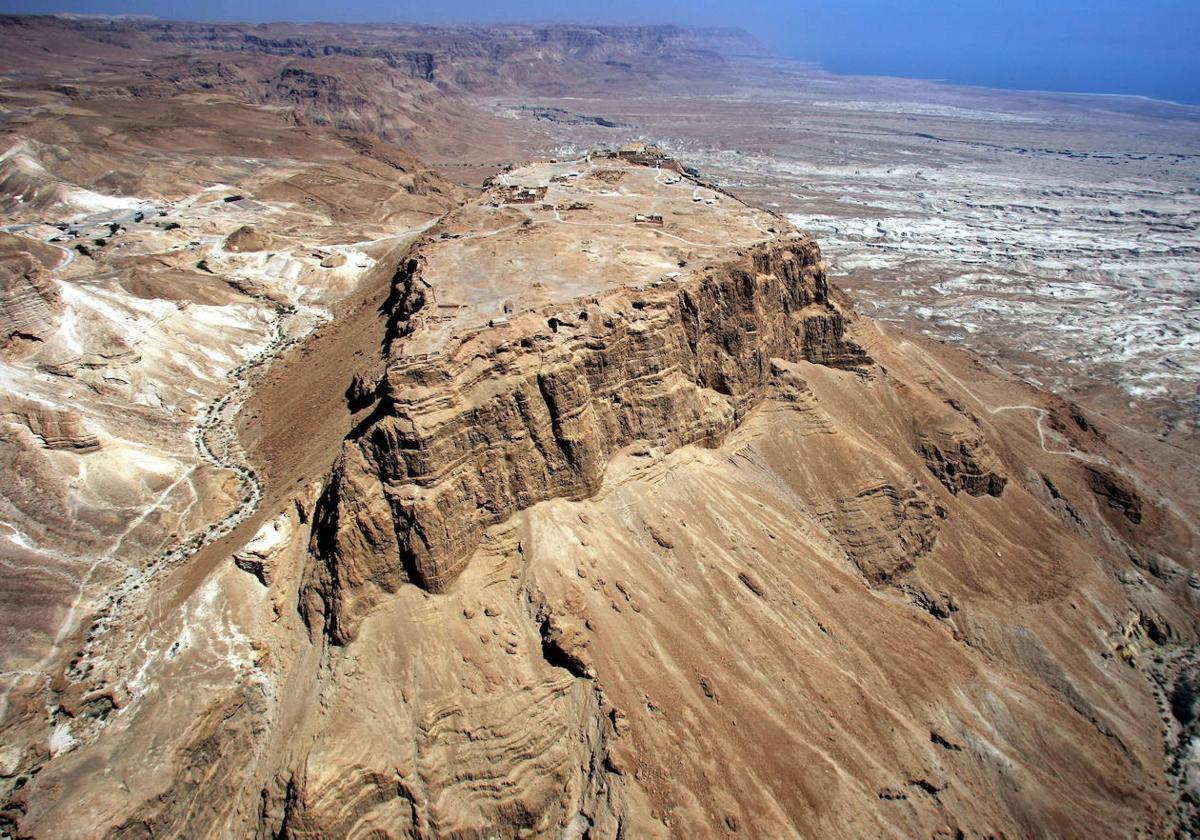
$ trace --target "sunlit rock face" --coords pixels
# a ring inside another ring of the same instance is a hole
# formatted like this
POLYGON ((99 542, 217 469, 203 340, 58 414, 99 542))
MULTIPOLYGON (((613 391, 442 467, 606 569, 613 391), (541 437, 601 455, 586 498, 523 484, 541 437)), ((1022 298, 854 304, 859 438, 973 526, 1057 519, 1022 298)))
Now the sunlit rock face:
MULTIPOLYGON (((816 242, 791 230, 780 238, 758 231, 756 211, 741 206, 695 214, 687 190, 650 180, 651 169, 591 165, 578 174, 616 172, 631 190, 658 187, 655 206, 676 209, 662 231, 626 237, 629 249, 668 239, 685 220, 699 240, 709 227, 739 228, 748 248, 736 258, 701 271, 653 278, 647 289, 631 299, 627 289, 547 314, 534 335, 512 340, 502 330, 473 348, 464 370, 436 356, 427 364, 413 363, 405 345, 421 345, 425 329, 441 330, 445 300, 466 300, 472 276, 451 274, 443 261, 414 260, 397 274, 394 297, 403 313, 392 370, 386 378, 378 420, 347 448, 319 512, 315 549, 326 562, 317 578, 332 635, 343 642, 354 636, 359 588, 337 582, 361 580, 390 592, 404 581, 441 592, 456 578, 487 527, 545 498, 589 496, 597 491, 612 453, 638 440, 670 449, 699 441, 715 445, 767 394, 773 357, 864 370, 871 358, 845 335, 845 315, 832 300, 816 242)), ((587 217, 571 222, 581 234, 617 224, 624 204, 586 189, 562 185, 547 196, 564 204, 589 195, 593 203, 587 217)), ((510 253, 553 254, 562 216, 546 216, 542 226, 491 245, 502 263, 510 253)), ((596 291, 608 291, 622 275, 645 273, 644 266, 615 257, 596 291)), ((536 174, 519 169, 512 179, 536 174)))
POLYGON ((370 138, 343 138, 247 104, 147 95, 134 107, 122 87, 132 79, 90 75, 86 49, 77 58, 88 105, 63 107, 81 88, 51 91, 26 82, 5 83, 7 92, 28 95, 29 112, 6 122, 0 137, 0 202, 5 216, 0 242, 0 463, 8 479, 0 490, 0 558, 10 578, 0 598, 4 615, 0 716, 26 733, 11 740, 16 756, 37 757, 21 745, 41 729, 55 734, 46 749, 56 755, 86 741, 107 715, 76 715, 80 707, 125 705, 146 689, 145 675, 117 649, 144 641, 130 626, 142 620, 152 581, 226 535, 256 513, 263 497, 263 482, 232 426, 253 381, 316 326, 377 267, 379 257, 405 244, 456 200, 457 191, 398 150, 378 148, 370 138))
MULTIPOLYGON (((957 88, 899 79, 856 79, 827 75, 791 62, 735 62, 736 93, 695 82, 665 107, 654 94, 625 89, 590 91, 586 98, 521 100, 614 119, 664 144, 739 192, 786 214, 795 224, 820 238, 834 278, 851 290, 866 313, 984 353, 1012 372, 1140 424, 1152 416, 1153 430, 1180 442, 1197 434, 1196 383, 1200 365, 1200 315, 1193 281, 1200 267, 1200 221, 1193 198, 1200 187, 1200 119, 1195 108, 1128 97, 1095 97, 957 88)), ((620 132, 560 125, 559 136, 580 143, 620 132)))
MULTIPOLYGON (((1200 518, 1185 435, 1158 440, 1160 416, 1108 411, 1119 382, 1065 399, 935 339, 872 317, 830 278, 915 308, 964 263, 974 279, 1032 277, 1063 259, 1133 260, 1128 242, 1187 238, 1175 186, 1146 187, 1178 117, 1153 104, 1110 108, 1108 127, 1144 117, 1145 160, 1074 156, 1066 128, 1098 118, 1095 108, 885 80, 850 81, 721 54, 755 49, 738 33, 658 27, 239 26, 99 19, 0 20, 0 208, 0 569, 0 836, 315 838, 1162 837, 1195 833, 1200 518), (1165 222, 1117 208, 1107 236, 1100 201, 1139 193, 1165 222), (832 236, 831 257, 787 216, 832 236), (393 144, 436 155, 432 169, 393 144)), ((1004 323, 1043 316, 991 305, 969 308, 994 320, 916 322, 968 340, 1025 341, 1004 323)), ((1026 340, 1050 379, 1061 343, 1026 340)), ((973 299, 1033 305, 989 286, 973 299)), ((1090 319, 1064 306, 1082 345, 1090 319)))

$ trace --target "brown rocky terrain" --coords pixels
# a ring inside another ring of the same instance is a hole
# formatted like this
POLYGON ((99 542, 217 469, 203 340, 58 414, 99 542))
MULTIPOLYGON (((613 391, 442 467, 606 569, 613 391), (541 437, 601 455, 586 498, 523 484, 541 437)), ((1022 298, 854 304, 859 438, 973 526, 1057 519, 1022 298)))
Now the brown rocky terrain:
POLYGON ((623 141, 632 135, 657 143, 758 206, 771 208, 820 239, 832 276, 872 317, 970 349, 1001 367, 1120 423, 1152 433, 1194 460, 1200 453, 1198 307, 1194 279, 1200 269, 1200 219, 1193 199, 1200 182, 1200 108, 1136 97, 1094 96, 960 87, 913 79, 838 76, 797 61, 744 54, 730 59, 712 76, 638 88, 617 86, 559 96, 510 92, 487 96, 487 103, 543 135, 554 153, 623 141), (591 121, 548 118, 566 109, 593 116, 591 121))
POLYGON ((1200 570, 1196 469, 1165 442, 1030 385, 966 352, 864 316, 834 284, 817 242, 783 218, 679 171, 595 153, 486 167, 543 141, 467 97, 473 90, 566 90, 588 68, 591 80, 688 77, 747 44, 732 33, 654 29, 238 26, 6 19, 2 196, 13 223, 0 235, 1 453, 5 460, 0 557, 8 573, 0 759, 0 837, 936 837, 1188 837, 1197 833, 1200 570), (441 176, 398 147, 424 153, 442 138, 441 176), (33 48, 53 34, 75 58, 33 48), (488 171, 482 192, 454 187, 488 171))

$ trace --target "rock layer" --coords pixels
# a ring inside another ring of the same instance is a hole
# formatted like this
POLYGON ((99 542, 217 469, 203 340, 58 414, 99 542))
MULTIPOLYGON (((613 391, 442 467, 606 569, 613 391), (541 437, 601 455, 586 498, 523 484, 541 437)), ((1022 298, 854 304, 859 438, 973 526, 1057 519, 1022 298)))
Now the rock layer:
MULTIPOLYGON (((486 527, 543 499, 584 497, 596 491, 611 453, 641 439, 670 450, 692 442, 716 446, 767 391, 774 357, 864 371, 871 358, 846 336, 846 314, 832 301, 816 243, 807 236, 754 247, 683 282, 640 292, 624 290, 579 303, 568 312, 540 313, 548 327, 511 344, 502 330, 479 337, 486 346, 445 359, 408 362, 395 354, 383 387, 384 399, 375 419, 347 444, 316 515, 314 550, 320 561, 313 570, 307 610, 324 613, 326 629, 335 641, 348 641, 377 594, 409 581, 432 591, 444 590, 459 574, 486 527)), ((418 329, 424 297, 419 260, 413 260, 396 277, 397 332, 418 329)))
POLYGON ((925 459, 930 471, 953 493, 965 492, 974 496, 1000 496, 1008 480, 1001 474, 994 455, 981 436, 958 433, 949 430, 931 434, 923 432, 918 435, 918 450, 925 459))
POLYGON ((10 234, 0 234, 7 252, 0 260, 0 350, 10 355, 25 343, 42 343, 54 329, 62 310, 61 296, 53 280, 34 257, 24 250, 13 250, 23 244, 10 234))
POLYGON ((101 440, 89 427, 79 411, 57 408, 15 398, 0 399, 0 420, 9 421, 28 430, 41 447, 51 450, 64 450, 82 453, 98 450, 101 446, 101 440))

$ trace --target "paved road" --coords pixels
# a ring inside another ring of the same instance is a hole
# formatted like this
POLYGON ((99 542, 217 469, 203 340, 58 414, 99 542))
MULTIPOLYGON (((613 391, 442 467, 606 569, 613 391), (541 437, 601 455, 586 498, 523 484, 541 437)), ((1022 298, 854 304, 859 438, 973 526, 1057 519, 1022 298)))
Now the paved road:
MULTIPOLYGON (((137 208, 117 211, 109 211, 87 217, 82 221, 69 226, 69 231, 79 231, 91 228, 107 227, 112 224, 135 224, 149 216, 158 214, 161 209, 153 205, 144 205, 137 208)), ((55 232, 40 240, 62 251, 64 256, 58 265, 50 270, 54 271, 62 271, 74 261, 76 254, 75 249, 50 241, 64 235, 63 231, 55 228, 55 232)), ((4 232, 20 234, 36 227, 53 226, 49 223, 28 223, 0 226, 0 232, 4 232)))

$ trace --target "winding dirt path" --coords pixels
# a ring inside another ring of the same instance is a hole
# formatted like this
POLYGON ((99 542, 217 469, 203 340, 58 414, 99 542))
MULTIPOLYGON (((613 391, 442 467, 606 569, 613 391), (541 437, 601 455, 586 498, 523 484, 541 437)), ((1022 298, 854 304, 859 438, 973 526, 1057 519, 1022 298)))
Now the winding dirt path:
MULTIPOLYGON (((1179 504, 1150 487, 1140 476, 1102 456, 1072 449, 1054 449, 1047 446, 1047 435, 1042 422, 1051 413, 1045 407, 1028 404, 1015 404, 992 406, 937 360, 927 355, 925 360, 935 367, 984 409, 989 414, 994 416, 1009 411, 1030 411, 1035 413, 1034 425, 1039 437, 1040 448, 1048 454, 1071 458, 1080 462, 1104 466, 1125 477, 1144 495, 1150 498, 1154 503, 1175 515, 1193 535, 1200 536, 1200 528, 1186 511, 1179 504)), ((903 352, 912 346, 908 341, 902 340, 896 346, 903 352)))

